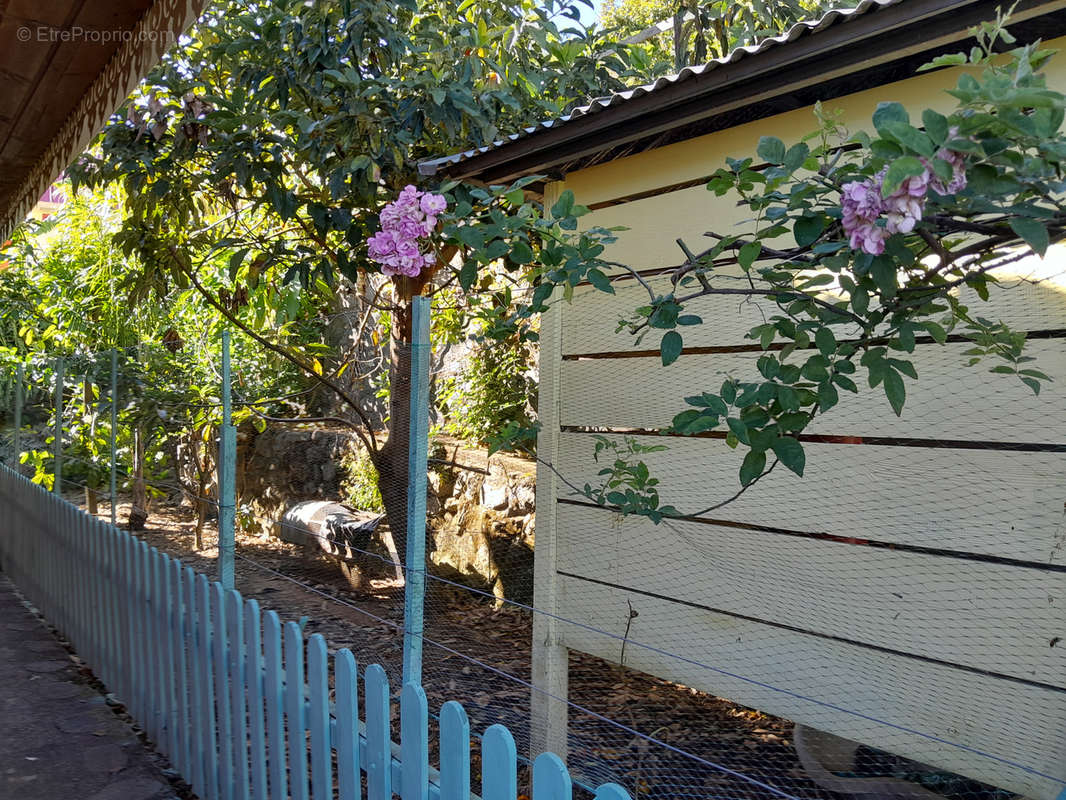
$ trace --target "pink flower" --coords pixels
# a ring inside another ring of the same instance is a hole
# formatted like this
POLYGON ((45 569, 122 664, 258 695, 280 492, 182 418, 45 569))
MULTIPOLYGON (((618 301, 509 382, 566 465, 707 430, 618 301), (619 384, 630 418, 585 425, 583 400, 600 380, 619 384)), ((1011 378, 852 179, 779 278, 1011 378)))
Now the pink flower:
MULTIPOLYGON (((897 189, 885 198, 885 226, 891 234, 908 234, 915 228, 925 211, 925 195, 930 187, 931 172, 924 169, 920 175, 912 175, 904 180, 897 189)), ((885 178, 883 174, 877 178, 885 178)))
POLYGON ((371 258, 379 261, 396 252, 396 244, 392 233, 388 231, 380 231, 372 236, 368 241, 368 250, 371 258))
POLYGON ((402 217, 398 224, 396 230, 404 239, 414 240, 426 235, 425 223, 408 217, 402 217))
POLYGON ((442 212, 446 209, 447 203, 446 199, 441 195, 425 193, 420 201, 420 208, 427 216, 434 217, 442 212))
POLYGON ((938 176, 934 174, 930 182, 931 189, 942 195, 954 194, 963 190, 967 186, 966 163, 966 157, 964 153, 941 148, 936 154, 937 158, 949 164, 952 169, 952 178, 946 183, 938 176))
POLYGON ((880 181, 869 180, 849 182, 842 187, 841 205, 843 214, 842 223, 852 248, 876 255, 884 252, 885 229, 875 224, 884 209, 884 203, 880 191, 880 181))
POLYGON ((394 201, 386 205, 379 214, 381 230, 368 239, 368 253, 371 259, 381 264, 383 274, 416 277, 425 267, 435 264, 435 255, 431 252, 423 252, 422 239, 431 236, 437 225, 437 215, 446 210, 447 202, 443 196, 419 191, 414 185, 408 185, 402 190, 394 201))
POLYGON ((924 211, 924 198, 918 198, 905 194, 900 195, 893 195, 886 199, 886 228, 889 233, 911 233, 922 216, 924 211))
POLYGON ((396 255, 402 258, 414 258, 421 255, 417 242, 410 240, 399 240, 396 246, 396 255))
POLYGON ((927 166, 921 174, 908 177, 887 197, 883 194, 883 181, 886 169, 869 179, 851 182, 843 186, 841 199, 842 223, 852 248, 876 255, 883 253, 887 236, 891 234, 910 233, 922 218, 929 188, 935 188, 933 172, 927 166), (883 227, 877 223, 883 217, 884 223, 883 227))
POLYGON ((854 249, 860 249, 870 254, 879 255, 883 253, 885 248, 884 241, 887 235, 886 229, 873 223, 865 223, 853 229, 850 234, 849 240, 850 246, 854 249))
POLYGON ((886 215, 886 228, 891 233, 910 233, 924 214, 925 197, 930 184, 931 174, 927 168, 919 175, 906 178, 894 192, 884 199, 886 215))
POLYGON ((883 209, 883 203, 880 192, 880 187, 868 179, 861 182, 855 181, 844 185, 842 191, 842 207, 846 218, 849 214, 855 218, 868 220, 876 218, 883 209))

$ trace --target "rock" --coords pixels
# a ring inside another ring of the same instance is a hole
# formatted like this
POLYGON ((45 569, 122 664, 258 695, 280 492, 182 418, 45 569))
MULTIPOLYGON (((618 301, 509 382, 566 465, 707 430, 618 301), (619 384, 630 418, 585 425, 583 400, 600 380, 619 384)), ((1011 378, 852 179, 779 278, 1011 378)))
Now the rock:
POLYGON ((322 481, 327 484, 331 484, 337 479, 337 468, 333 461, 325 462, 321 467, 321 473, 322 481))
POLYGON ((523 516, 528 514, 535 509, 535 484, 521 483, 516 485, 512 488, 510 505, 508 511, 508 516, 523 516))
POLYGON ((484 506, 496 510, 503 510, 507 508, 509 495, 508 486, 504 483, 497 483, 487 480, 482 486, 480 502, 484 506))

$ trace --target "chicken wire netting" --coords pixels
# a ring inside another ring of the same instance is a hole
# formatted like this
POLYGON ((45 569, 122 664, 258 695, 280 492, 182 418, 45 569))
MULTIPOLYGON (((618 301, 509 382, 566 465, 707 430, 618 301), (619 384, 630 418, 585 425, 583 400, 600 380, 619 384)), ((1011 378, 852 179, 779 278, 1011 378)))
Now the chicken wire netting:
MULTIPOLYGON (((509 726, 526 756, 545 746, 563 751, 581 791, 614 780, 636 798, 828 798, 843 794, 922 798, 1055 798, 1066 786, 1061 744, 1066 731, 1066 458, 1063 341, 1066 317, 1057 287, 1034 310, 1029 348, 1052 379, 1039 396, 980 366, 959 374, 960 346, 925 346, 920 373, 960 375, 952 384, 916 381, 899 436, 873 398, 859 397, 805 439, 809 467, 803 479, 782 470, 720 509, 702 511, 735 493, 740 456, 714 435, 663 437, 676 401, 712 376, 744 369, 739 355, 694 354, 667 376, 636 357, 568 356, 563 360, 559 424, 535 458, 493 454, 435 430, 428 443, 426 588, 422 680, 434 710, 450 698, 464 703, 476 733, 497 722, 509 726), (657 524, 598 506, 580 491, 619 452, 637 452, 679 515, 657 524)), ((406 538, 391 522, 404 517, 410 495, 404 456, 387 467, 350 429, 331 421, 282 425, 263 397, 245 397, 239 356, 234 361, 235 407, 257 407, 238 430, 236 588, 358 654, 361 666, 380 662, 397 688, 403 675, 406 538)), ((188 403, 188 364, 166 345, 142 344, 119 356, 118 494, 108 497, 109 451, 83 444, 109 428, 108 353, 70 355, 64 366, 61 487, 68 498, 122 524, 146 513, 140 537, 191 565, 210 572, 217 556, 217 387, 188 403), (175 390, 153 392, 150 409, 138 387, 149 381, 175 390)), ((54 472, 55 364, 41 359, 26 365, 19 468, 43 481, 54 472)), ((393 406, 392 431, 402 428, 404 408, 393 406)))

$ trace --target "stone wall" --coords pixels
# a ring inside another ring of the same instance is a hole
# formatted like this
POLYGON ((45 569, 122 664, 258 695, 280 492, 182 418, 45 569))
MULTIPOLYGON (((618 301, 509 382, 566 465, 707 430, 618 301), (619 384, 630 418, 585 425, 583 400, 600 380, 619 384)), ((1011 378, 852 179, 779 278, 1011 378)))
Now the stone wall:
MULTIPOLYGON (((485 450, 465 447, 454 440, 436 440, 431 452, 427 506, 431 572, 506 598, 527 602, 531 600, 534 535, 535 462, 507 456, 487 457, 485 450)), ((309 500, 345 501, 342 490, 345 475, 342 465, 359 445, 348 431, 272 429, 260 433, 250 428, 241 430, 238 437, 238 502, 251 513, 244 517, 246 523, 277 536, 276 523, 293 504, 309 500)))
POLYGON ((454 442, 439 442, 431 462, 429 504, 434 550, 430 557, 440 575, 492 591, 496 596, 524 602, 532 602, 535 487, 535 463, 530 460, 504 456, 487 457, 484 450, 467 449, 454 442))

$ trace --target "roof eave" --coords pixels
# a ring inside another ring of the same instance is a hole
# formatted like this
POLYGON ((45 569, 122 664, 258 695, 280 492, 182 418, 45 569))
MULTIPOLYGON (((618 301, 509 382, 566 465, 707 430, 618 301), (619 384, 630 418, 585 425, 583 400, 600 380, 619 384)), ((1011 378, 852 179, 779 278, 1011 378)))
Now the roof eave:
MULTIPOLYGON (((542 127, 529 134, 456 161, 454 156, 425 163, 426 173, 488 183, 505 183, 525 175, 558 173, 561 167, 615 147, 774 98, 787 98, 798 90, 906 59, 922 58, 966 41, 973 26, 994 17, 1003 0, 910 0, 882 8, 733 62, 723 63, 706 72, 551 127, 542 127), (921 39, 916 42, 914 31, 920 25, 921 39)), ((1066 9, 1066 0, 1021 0, 1012 14, 1012 23, 1019 23, 1066 9)))

